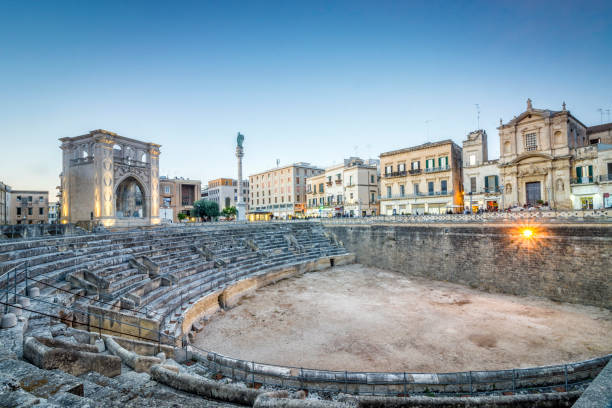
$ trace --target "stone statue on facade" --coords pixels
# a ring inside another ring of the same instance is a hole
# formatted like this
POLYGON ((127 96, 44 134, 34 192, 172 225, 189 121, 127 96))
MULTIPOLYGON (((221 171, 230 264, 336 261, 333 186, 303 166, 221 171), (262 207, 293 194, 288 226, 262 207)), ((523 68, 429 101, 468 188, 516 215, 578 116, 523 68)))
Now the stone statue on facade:
POLYGON ((239 147, 243 147, 244 135, 243 135, 239 132, 238 131, 237 140, 237 146, 239 147))

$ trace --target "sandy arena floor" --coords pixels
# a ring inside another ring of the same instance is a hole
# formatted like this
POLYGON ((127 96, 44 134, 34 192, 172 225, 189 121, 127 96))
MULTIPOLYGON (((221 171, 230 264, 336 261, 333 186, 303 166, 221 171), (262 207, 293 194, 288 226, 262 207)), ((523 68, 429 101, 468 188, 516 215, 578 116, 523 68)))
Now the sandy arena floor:
POLYGON ((458 285, 409 277, 392 272, 360 265, 347 265, 286 280, 259 290, 232 309, 215 315, 196 339, 196 345, 232 357, 274 364, 313 368, 358 371, 385 371, 440 372, 486 369, 504 369, 570 362, 604 355, 612 351, 612 312, 599 308, 557 303, 548 300, 484 293, 458 285))

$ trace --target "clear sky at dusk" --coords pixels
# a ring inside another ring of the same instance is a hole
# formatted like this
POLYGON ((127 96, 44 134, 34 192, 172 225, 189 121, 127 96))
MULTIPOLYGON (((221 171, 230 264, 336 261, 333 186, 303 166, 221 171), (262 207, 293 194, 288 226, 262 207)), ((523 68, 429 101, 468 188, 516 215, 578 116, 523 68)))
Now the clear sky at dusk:
POLYGON ((99 127, 129 137, 161 144, 160 173, 199 179, 205 184, 210 178, 236 176, 234 149, 236 132, 245 133, 244 175, 281 165, 301 160, 325 167, 352 155, 375 158, 383 151, 449 138, 460 144, 468 132, 477 128, 475 103, 480 104, 480 125, 489 133, 490 158, 500 155, 497 128, 500 117, 506 121, 522 112, 529 96, 536 108, 561 109, 562 101, 587 126, 601 123, 599 109, 612 109, 612 2, 560 1, 409 2, 223 1, 214 2, 0 1, 0 180, 18 189, 49 189, 54 197, 62 162, 58 138, 83 134, 99 127))

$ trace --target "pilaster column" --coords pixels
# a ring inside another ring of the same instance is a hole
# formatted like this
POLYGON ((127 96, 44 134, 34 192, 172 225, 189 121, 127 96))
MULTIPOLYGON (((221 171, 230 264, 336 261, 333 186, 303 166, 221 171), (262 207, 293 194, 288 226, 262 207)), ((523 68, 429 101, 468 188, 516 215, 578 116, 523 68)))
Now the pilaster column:
POLYGON ((115 216, 114 172, 114 165, 113 150, 114 140, 112 136, 108 135, 101 135, 95 138, 94 151, 94 205, 93 207, 94 219, 102 221, 104 225, 112 225, 112 220, 115 216))
POLYGON ((159 149, 160 145, 153 144, 149 144, 150 169, 149 186, 150 195, 149 216, 151 224, 160 224, 159 207, 160 203, 159 192, 159 157, 160 151, 159 149))

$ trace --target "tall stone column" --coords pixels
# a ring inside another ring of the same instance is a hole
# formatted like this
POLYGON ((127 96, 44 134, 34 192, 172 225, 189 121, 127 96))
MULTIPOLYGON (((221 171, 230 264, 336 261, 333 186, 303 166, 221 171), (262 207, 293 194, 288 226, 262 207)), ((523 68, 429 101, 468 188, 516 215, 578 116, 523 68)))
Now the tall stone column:
POLYGON ((243 193, 242 178, 242 159, 244 155, 243 145, 244 137, 241 133, 238 133, 237 140, 236 154, 237 160, 238 170, 237 180, 238 188, 238 195, 237 197, 238 201, 236 205, 237 213, 237 220, 241 221, 246 220, 246 205, 244 201, 243 193))

